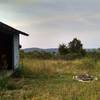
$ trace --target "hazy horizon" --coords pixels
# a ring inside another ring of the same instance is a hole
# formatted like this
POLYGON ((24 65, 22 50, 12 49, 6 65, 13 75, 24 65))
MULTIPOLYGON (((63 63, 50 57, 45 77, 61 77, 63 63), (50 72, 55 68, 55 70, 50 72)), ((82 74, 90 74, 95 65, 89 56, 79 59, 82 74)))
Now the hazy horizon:
MULTIPOLYGON (((20 48, 23 49, 28 49, 32 48, 45 49, 58 49, 60 47, 53 47, 49 48, 51 47, 46 48, 34 47, 27 47, 29 48, 25 47, 27 48, 20 48)), ((98 48, 83 48, 86 49, 100 49, 98 48)))
POLYGON ((20 39, 21 44, 23 48, 29 48, 33 47, 44 48, 56 48, 62 43, 68 43, 75 37, 81 40, 83 44, 84 48, 100 48, 100 1, 96 0, 0 0, 0 21, 5 23, 15 28, 25 32, 29 34, 29 37, 27 37, 21 36, 20 39))

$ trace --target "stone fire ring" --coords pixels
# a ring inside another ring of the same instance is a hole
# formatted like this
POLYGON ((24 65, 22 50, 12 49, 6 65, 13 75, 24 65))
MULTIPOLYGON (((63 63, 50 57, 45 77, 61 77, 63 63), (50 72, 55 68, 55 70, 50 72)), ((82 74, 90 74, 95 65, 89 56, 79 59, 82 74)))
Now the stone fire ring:
POLYGON ((96 80, 98 80, 97 77, 92 76, 88 74, 83 74, 79 75, 73 76, 73 79, 77 80, 81 82, 88 82, 96 80))

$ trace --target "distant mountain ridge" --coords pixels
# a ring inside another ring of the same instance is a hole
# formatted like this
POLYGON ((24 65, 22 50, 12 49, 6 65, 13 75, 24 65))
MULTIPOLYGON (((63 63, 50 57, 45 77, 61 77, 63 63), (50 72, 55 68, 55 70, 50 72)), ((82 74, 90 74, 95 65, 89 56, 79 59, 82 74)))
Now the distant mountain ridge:
POLYGON ((39 48, 27 48, 25 49, 21 49, 25 51, 23 52, 30 52, 37 51, 42 52, 40 51, 52 52, 50 53, 56 52, 57 53, 58 52, 58 48, 49 48, 45 49, 39 48))
MULTIPOLYGON (((39 51, 39 52, 44 51, 52 53, 54 52, 57 53, 58 52, 58 48, 49 48, 45 49, 41 48, 37 48, 33 47, 34 48, 26 48, 21 50, 24 50, 24 52, 28 52, 39 51)), ((91 48, 90 50, 89 48, 84 50, 86 50, 86 52, 96 52, 94 51, 99 52, 100 52, 100 49, 91 48)))

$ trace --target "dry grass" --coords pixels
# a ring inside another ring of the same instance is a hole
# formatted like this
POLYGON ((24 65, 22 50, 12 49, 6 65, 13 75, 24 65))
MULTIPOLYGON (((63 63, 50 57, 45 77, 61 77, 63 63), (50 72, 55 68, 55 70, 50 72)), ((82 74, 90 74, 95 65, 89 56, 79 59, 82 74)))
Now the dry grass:
POLYGON ((100 61, 99 61, 95 63, 92 59, 85 58, 83 59, 71 61, 53 60, 47 60, 29 59, 24 59, 23 68, 23 78, 18 79, 14 78, 10 78, 9 80, 11 84, 11 81, 13 86, 13 84, 16 86, 15 89, 11 90, 11 88, 5 90, 0 92, 0 100, 100 100, 100 61), (80 74, 81 73, 88 73, 94 75, 98 77, 98 80, 87 83, 82 83, 75 80, 73 78, 74 75, 80 74))

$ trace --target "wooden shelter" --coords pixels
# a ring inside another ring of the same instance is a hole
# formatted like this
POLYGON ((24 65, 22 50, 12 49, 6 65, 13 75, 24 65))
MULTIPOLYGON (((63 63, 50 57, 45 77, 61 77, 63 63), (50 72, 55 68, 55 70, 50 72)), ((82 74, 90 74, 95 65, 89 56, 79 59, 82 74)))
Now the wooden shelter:
POLYGON ((15 29, 1 22, 0 23, 0 70, 6 69, 13 70, 11 69, 16 70, 14 69, 18 68, 19 64, 19 46, 20 48, 19 43, 19 37, 20 33, 22 35, 28 36, 29 35, 21 31, 15 29))

